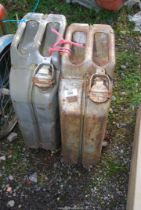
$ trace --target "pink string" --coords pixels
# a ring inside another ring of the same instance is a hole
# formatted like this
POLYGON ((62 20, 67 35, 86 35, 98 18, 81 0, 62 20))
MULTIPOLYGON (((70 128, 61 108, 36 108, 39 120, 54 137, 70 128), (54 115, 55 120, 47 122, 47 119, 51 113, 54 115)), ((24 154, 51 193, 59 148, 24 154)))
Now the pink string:
POLYGON ((82 44, 70 41, 63 39, 62 34, 59 33, 56 29, 52 28, 51 31, 56 34, 59 38, 59 40, 53 44, 51 48, 50 47, 48 54, 49 52, 49 56, 51 56, 53 53, 58 52, 62 55, 62 54, 66 53, 70 55, 71 53, 71 49, 63 47, 61 46, 67 44, 68 44, 72 46, 72 45, 74 46, 83 48, 85 46, 82 44))

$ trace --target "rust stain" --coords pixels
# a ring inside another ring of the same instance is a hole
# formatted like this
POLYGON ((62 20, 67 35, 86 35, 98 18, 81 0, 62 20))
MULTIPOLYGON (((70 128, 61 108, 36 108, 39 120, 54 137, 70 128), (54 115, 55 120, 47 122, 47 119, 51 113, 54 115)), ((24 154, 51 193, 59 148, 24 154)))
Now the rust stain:
POLYGON ((35 77, 32 77, 32 80, 33 84, 39 87, 44 87, 42 88, 47 87, 52 87, 55 82, 55 80, 46 80, 42 81, 35 77))
POLYGON ((64 112, 62 112, 61 115, 62 134, 62 151, 64 159, 67 163, 77 164, 76 163, 78 162, 79 154, 79 142, 80 136, 79 138, 80 120, 80 115, 76 113, 68 114, 64 112))
POLYGON ((96 32, 94 36, 93 51, 93 59, 94 63, 95 63, 99 66, 103 66, 107 64, 109 60, 109 38, 108 34, 99 32, 97 32, 97 34, 96 32))
POLYGON ((91 117, 86 117, 85 122, 84 129, 84 138, 83 147, 82 162, 85 167, 90 167, 88 166, 93 165, 100 159, 102 147, 102 143, 104 139, 106 128, 107 117, 107 113, 106 113, 101 117, 94 115, 91 117))
POLYGON ((72 103, 78 101, 78 98, 75 96, 71 96, 73 97, 67 97, 67 101, 70 103, 72 103))

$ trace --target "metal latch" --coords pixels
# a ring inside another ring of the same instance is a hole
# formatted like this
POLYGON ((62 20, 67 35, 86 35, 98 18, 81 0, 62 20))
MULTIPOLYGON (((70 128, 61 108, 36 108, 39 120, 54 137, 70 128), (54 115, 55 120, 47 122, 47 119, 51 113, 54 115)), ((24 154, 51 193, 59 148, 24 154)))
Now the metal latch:
POLYGON ((32 78, 32 80, 34 84, 35 85, 40 88, 47 88, 52 87, 55 82, 55 73, 53 65, 42 64, 44 65, 40 66, 36 72, 36 73, 32 78))
POLYGON ((106 74, 104 69, 103 68, 101 72, 101 70, 97 70, 97 72, 91 76, 89 86, 89 98, 94 102, 98 103, 102 103, 106 102, 109 98, 111 98, 112 93, 111 88, 111 82, 109 76, 107 75, 106 74))

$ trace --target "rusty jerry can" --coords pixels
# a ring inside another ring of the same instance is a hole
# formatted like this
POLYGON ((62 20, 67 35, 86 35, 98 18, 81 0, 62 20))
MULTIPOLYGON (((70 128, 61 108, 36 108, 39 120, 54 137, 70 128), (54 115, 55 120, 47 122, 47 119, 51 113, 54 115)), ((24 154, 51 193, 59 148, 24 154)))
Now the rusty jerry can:
POLYGON ((19 25, 19 26, 11 46, 11 61, 12 65, 10 77, 10 90, 11 96, 21 131, 25 141, 26 145, 30 148, 43 148, 49 150, 56 149, 60 143, 59 134, 60 136, 59 118, 58 95, 58 87, 60 71, 60 55, 56 52, 51 56, 49 56, 48 52, 50 48, 54 43, 60 39, 56 34, 52 33, 52 28, 57 30, 61 34, 63 35, 65 30, 66 24, 66 20, 65 16, 61 15, 51 14, 47 15, 35 13, 28 13, 23 19, 19 25))
POLYGON ((73 24, 68 27, 66 34, 66 40, 72 41, 83 44, 83 48, 76 47, 66 44, 65 48, 71 49, 71 55, 65 54, 62 57, 62 73, 60 85, 59 96, 60 115, 61 123, 62 149, 63 158, 66 162, 75 164, 81 162, 85 168, 96 163, 100 159, 102 147, 102 143, 104 139, 107 121, 109 105, 111 101, 113 81, 113 75, 115 64, 115 41, 113 29, 108 25, 93 25, 89 26, 88 24, 73 24))

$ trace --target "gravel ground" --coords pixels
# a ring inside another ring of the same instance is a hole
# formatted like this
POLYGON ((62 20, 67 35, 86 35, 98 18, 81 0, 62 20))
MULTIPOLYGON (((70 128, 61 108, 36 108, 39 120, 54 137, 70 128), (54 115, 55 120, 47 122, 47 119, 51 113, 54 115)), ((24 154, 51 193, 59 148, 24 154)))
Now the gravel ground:
POLYGON ((108 146, 103 150, 100 162, 94 167, 87 170, 79 166, 68 166, 64 163, 60 150, 51 153, 43 150, 30 150, 25 147, 23 139, 18 128, 15 128, 15 132, 17 132, 18 136, 14 141, 10 142, 6 139, 5 139, 0 142, 0 210, 5 210, 10 209, 15 210, 19 209, 28 210, 49 210, 66 209, 111 210, 126 210, 128 183, 132 145, 135 121, 135 115, 138 105, 141 100, 141 96, 138 92, 141 90, 140 59, 141 47, 139 43, 141 43, 141 36, 138 34, 133 32, 133 25, 128 23, 126 10, 123 8, 116 22, 111 23, 115 29, 116 37, 117 67, 115 73, 115 82, 111 108, 110 107, 109 120, 105 139, 108 143, 108 146))

